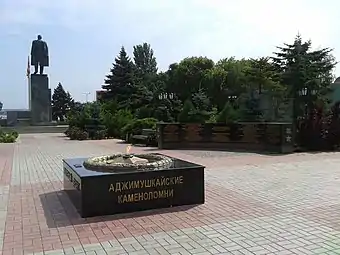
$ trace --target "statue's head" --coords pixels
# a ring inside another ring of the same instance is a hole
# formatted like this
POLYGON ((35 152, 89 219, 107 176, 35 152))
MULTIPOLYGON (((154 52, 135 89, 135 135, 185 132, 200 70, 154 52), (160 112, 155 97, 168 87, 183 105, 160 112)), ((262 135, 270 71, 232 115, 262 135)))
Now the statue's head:
POLYGON ((37 37, 38 40, 41 40, 42 38, 41 34, 40 36, 39 34, 37 37))

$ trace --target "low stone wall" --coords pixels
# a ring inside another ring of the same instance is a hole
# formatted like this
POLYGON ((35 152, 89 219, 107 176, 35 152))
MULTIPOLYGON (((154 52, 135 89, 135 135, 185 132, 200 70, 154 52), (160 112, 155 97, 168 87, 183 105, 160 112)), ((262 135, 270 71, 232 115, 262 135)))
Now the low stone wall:
POLYGON ((0 129, 5 131, 8 130, 14 130, 18 132, 20 134, 25 134, 44 133, 63 133, 67 130, 68 126, 56 126, 50 125, 52 126, 23 126, 5 127, 0 127, 0 129))
POLYGON ((229 124, 217 123, 206 123, 202 124, 196 123, 158 123, 158 147, 161 149, 179 149, 183 148, 204 149, 202 148, 211 149, 238 150, 253 151, 265 151, 279 153, 288 153, 293 152, 294 148, 292 133, 292 123, 273 123, 246 122, 242 123, 229 124))

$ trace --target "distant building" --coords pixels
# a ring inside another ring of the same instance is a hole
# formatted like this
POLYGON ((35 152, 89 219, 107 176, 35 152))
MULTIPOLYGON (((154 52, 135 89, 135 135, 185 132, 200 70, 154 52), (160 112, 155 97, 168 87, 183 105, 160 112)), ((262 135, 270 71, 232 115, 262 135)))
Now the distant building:
POLYGON ((0 119, 7 119, 7 112, 5 111, 0 111, 0 119))
POLYGON ((340 77, 338 77, 331 86, 333 91, 332 92, 331 98, 332 104, 337 103, 335 102, 340 102, 340 77))
POLYGON ((96 101, 99 101, 103 99, 103 95, 107 92, 103 90, 99 90, 97 91, 96 92, 96 101))
POLYGON ((16 126, 25 123, 28 125, 30 124, 30 119, 31 113, 29 110, 25 109, 2 109, 2 111, 0 111, 0 126, 16 126), (4 121, 5 119, 5 123, 4 121))

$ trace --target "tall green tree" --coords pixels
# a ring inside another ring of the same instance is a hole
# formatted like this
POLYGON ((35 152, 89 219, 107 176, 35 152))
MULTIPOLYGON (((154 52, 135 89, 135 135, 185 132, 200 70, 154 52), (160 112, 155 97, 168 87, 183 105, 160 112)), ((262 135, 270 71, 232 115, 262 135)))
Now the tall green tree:
POLYGON ((157 74, 157 62, 150 44, 144 43, 139 45, 135 45, 133 48, 134 70, 134 80, 136 89, 132 96, 133 107, 143 112, 143 115, 150 115, 152 111, 150 110, 158 106, 153 105, 156 101, 155 99, 162 83, 157 74))
POLYGON ((248 68, 249 68, 250 62, 249 60, 243 59, 238 60, 233 57, 229 58, 226 58, 221 60, 217 62, 216 66, 221 68, 227 72, 226 83, 227 93, 229 98, 235 97, 237 98, 241 96, 241 94, 247 92, 248 82, 246 77, 248 68))
POLYGON ((272 58, 276 67, 280 71, 281 77, 281 83, 287 85, 288 94, 293 100, 293 120, 295 121, 300 116, 304 115, 306 104, 308 107, 307 112, 309 112, 317 100, 326 103, 329 99, 329 95, 333 78, 332 72, 336 64, 334 57, 332 55, 332 49, 326 48, 312 51, 312 45, 311 41, 303 41, 300 35, 297 35, 293 44, 286 44, 282 47, 277 47, 280 51, 273 54, 276 55, 272 58))
POLYGON ((204 87, 207 88, 207 95, 213 107, 216 107, 218 111, 222 110, 228 97, 227 77, 228 73, 226 70, 219 66, 215 66, 215 67, 209 70, 206 74, 204 78, 204 87))
POLYGON ((219 123, 233 123, 240 120, 240 118, 241 114, 239 109, 235 109, 235 107, 231 104, 232 103, 227 101, 224 107, 220 113, 216 116, 216 122, 219 123))
POLYGON ((135 76, 142 79, 147 78, 147 76, 157 74, 157 63, 156 59, 154 55, 154 52, 149 43, 144 43, 139 45, 135 45, 133 48, 133 56, 135 68, 135 76))
POLYGON ((57 87, 54 90, 54 92, 52 96, 52 106, 51 104, 52 110, 52 119, 58 121, 64 121, 66 117, 67 114, 74 105, 74 101, 69 92, 66 92, 63 87, 61 83, 58 83, 57 87))
POLYGON ((246 85, 247 92, 243 96, 243 114, 245 119, 254 121, 261 120, 264 116, 263 110, 266 114, 265 120, 275 120, 280 118, 280 110, 286 102, 284 99, 285 93, 285 87, 280 84, 280 73, 276 69, 273 63, 269 57, 261 57, 259 58, 249 60, 249 66, 246 71, 247 87, 246 85), (261 101, 265 105, 269 109, 261 109, 261 101))
POLYGON ((132 106, 136 111, 143 112, 142 116, 151 117, 152 113, 158 106, 159 101, 158 98, 159 94, 164 93, 165 89, 165 81, 161 78, 162 74, 154 74, 153 76, 149 76, 147 79, 141 80, 135 83, 135 90, 133 94, 132 92, 131 98, 132 106))
POLYGON ((170 65, 170 69, 168 73, 170 78, 170 84, 169 89, 176 94, 183 102, 187 99, 191 98, 191 95, 199 91, 200 88, 205 91, 209 88, 205 88, 203 81, 208 71, 214 67, 214 63, 212 60, 205 57, 193 57, 189 58, 186 58, 178 64, 174 64, 170 65))
POLYGON ((205 91, 201 88, 196 92, 194 93, 193 94, 191 98, 192 98, 192 102, 194 106, 198 109, 203 111, 207 111, 211 110, 211 104, 209 99, 205 91))
POLYGON ((74 108, 75 106, 75 102, 73 98, 69 92, 67 90, 66 95, 66 100, 68 103, 68 108, 69 110, 74 108))
POLYGON ((122 47, 119 54, 115 59, 113 66, 110 70, 110 72, 107 76, 102 87, 106 92, 104 96, 104 100, 116 100, 119 109, 131 108, 131 95, 135 92, 134 79, 134 67, 132 62, 127 54, 124 47, 122 47))
POLYGON ((251 88, 252 89, 256 90, 260 94, 276 80, 274 79, 278 79, 278 74, 275 70, 274 66, 273 65, 270 61, 270 57, 260 57, 262 58, 254 59, 250 59, 249 66, 249 67, 246 72, 247 79, 251 88))

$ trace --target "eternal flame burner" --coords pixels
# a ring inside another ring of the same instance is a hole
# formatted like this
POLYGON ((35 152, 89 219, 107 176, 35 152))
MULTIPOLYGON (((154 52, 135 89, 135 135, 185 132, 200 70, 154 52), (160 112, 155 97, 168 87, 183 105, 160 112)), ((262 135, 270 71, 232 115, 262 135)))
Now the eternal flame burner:
POLYGON ((204 187, 204 166, 190 162, 160 154, 147 154, 135 155, 127 153, 100 157, 63 159, 64 183, 64 189, 74 205, 82 217, 109 215, 120 213, 126 213, 152 209, 169 208, 174 206, 203 204, 205 200, 204 187))
POLYGON ((173 161, 172 159, 166 156, 157 154, 141 154, 137 155, 131 154, 113 154, 115 155, 105 156, 93 157, 86 160, 83 164, 87 169, 96 171, 107 172, 137 171, 143 171, 158 170, 170 167, 173 161))

